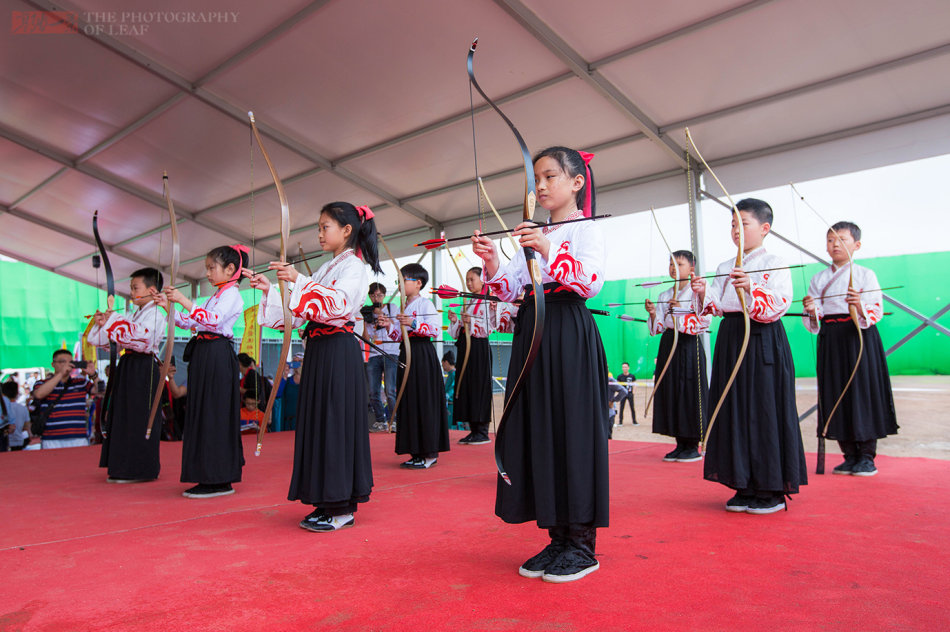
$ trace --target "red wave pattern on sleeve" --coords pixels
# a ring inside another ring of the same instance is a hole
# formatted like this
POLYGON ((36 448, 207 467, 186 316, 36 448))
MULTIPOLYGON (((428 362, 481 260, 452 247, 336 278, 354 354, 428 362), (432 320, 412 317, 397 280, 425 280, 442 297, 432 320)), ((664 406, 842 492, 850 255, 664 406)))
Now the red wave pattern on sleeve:
POLYGON ((191 319, 196 322, 205 325, 216 325, 217 319, 213 317, 211 313, 202 308, 197 307, 192 310, 190 315, 191 319))
POLYGON ((701 332, 702 324, 700 317, 695 314, 688 314, 683 317, 683 332, 692 335, 696 335, 701 332))
POLYGON ((503 276, 487 284, 494 294, 502 294, 506 296, 510 294, 510 283, 507 276, 503 276))
POLYGON ((869 327, 874 325, 881 321, 883 315, 881 306, 874 304, 865 304, 864 309, 867 316, 866 320, 869 327))
POLYGON ((416 328, 416 333, 423 336, 435 336, 435 333, 428 323, 423 322, 416 328))
POLYGON ((312 321, 316 321, 318 316, 322 314, 326 316, 342 313, 345 311, 346 304, 345 297, 341 306, 334 296, 335 292, 331 294, 323 294, 320 290, 321 286, 317 284, 308 284, 308 290, 302 292, 298 306, 292 310, 295 315, 312 321))
MULTIPOLYGON (((552 262, 550 268, 552 277, 563 285, 577 289, 586 294, 591 293, 591 288, 590 284, 584 282, 585 276, 583 264, 572 256, 569 251, 570 245, 569 240, 561 243, 557 256, 552 262)), ((597 280, 596 273, 590 280, 591 283, 597 280)))
POLYGON ((780 311, 787 306, 787 300, 783 298, 777 300, 775 296, 759 287, 753 285, 752 292, 752 304, 749 309, 749 317, 772 318, 780 311))

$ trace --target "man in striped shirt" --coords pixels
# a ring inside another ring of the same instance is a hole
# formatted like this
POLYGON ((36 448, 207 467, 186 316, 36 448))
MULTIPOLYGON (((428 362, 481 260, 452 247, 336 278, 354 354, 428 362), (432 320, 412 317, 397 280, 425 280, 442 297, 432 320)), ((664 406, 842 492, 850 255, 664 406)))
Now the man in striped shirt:
POLYGON ((87 412, 86 397, 95 385, 96 368, 94 363, 89 363, 78 377, 70 377, 74 367, 72 354, 66 350, 59 349, 53 353, 52 366, 54 372, 52 376, 35 384, 32 393, 37 406, 54 405, 45 425, 42 440, 42 449, 74 447, 89 445, 86 430, 87 412))

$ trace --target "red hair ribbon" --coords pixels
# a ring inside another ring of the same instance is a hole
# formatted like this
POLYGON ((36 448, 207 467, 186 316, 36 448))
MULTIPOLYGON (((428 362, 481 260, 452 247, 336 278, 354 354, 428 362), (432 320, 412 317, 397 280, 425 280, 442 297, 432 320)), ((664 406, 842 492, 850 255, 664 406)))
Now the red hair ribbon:
POLYGON ((357 206, 356 209, 361 219, 361 223, 366 221, 374 218, 374 214, 369 206, 364 205, 362 206, 357 206))
POLYGON ((591 206, 592 196, 592 189, 589 165, 590 161, 595 157, 595 154, 583 151, 578 151, 578 153, 585 163, 586 170, 585 181, 586 191, 583 211, 584 217, 590 217, 592 210, 591 206))

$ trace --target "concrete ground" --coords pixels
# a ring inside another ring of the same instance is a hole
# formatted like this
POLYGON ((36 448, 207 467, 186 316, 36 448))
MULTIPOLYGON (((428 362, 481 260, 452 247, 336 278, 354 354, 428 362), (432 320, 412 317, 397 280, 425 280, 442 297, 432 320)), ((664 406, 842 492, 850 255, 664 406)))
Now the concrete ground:
MULTIPOLYGON (((900 430, 898 434, 878 442, 878 453, 891 456, 915 456, 950 460, 950 376, 896 376, 891 379, 900 430)), ((675 443, 672 438, 651 433, 652 413, 644 417, 643 410, 652 386, 651 382, 638 382, 634 394, 639 425, 632 426, 629 406, 625 411, 622 425, 614 426, 613 440, 675 443)), ((812 407, 816 401, 815 378, 801 378, 796 381, 798 407, 800 414, 812 407)), ((801 422, 805 452, 815 452, 817 448, 816 427, 818 417, 814 413, 801 422)), ((831 468, 838 449, 834 442, 830 442, 826 447, 831 468)), ((495 395, 496 420, 501 418, 502 395, 495 395)))

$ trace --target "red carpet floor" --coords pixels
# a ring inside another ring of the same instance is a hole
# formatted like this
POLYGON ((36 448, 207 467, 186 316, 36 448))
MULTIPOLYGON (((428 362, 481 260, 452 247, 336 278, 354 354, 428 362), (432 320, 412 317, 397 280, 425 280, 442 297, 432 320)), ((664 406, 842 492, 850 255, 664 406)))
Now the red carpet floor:
POLYGON ((431 471, 401 471, 389 435, 372 435, 376 486, 370 503, 361 506, 355 528, 331 534, 312 534, 296 526, 309 509, 285 500, 292 457, 292 433, 268 435, 263 455, 255 459, 250 438, 244 443, 248 462, 236 495, 206 500, 183 499, 179 475, 180 444, 162 444, 163 472, 158 482, 136 485, 106 485, 104 470, 97 469, 98 447, 0 455, 0 492, 4 511, 0 539, 0 575, 3 585, 0 630, 447 630, 824 630, 945 630, 950 628, 950 540, 950 461, 879 457, 877 477, 814 476, 787 511, 763 517, 723 511, 729 490, 701 479, 701 465, 660 462, 669 445, 611 442, 611 527, 598 533, 599 571, 580 581, 559 586, 517 576, 517 566, 547 543, 535 525, 506 525, 492 515, 495 480, 490 446, 454 447, 431 471))

